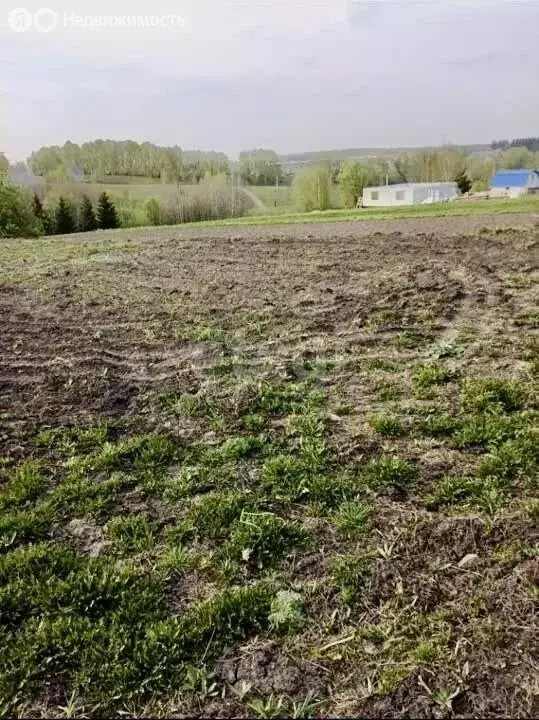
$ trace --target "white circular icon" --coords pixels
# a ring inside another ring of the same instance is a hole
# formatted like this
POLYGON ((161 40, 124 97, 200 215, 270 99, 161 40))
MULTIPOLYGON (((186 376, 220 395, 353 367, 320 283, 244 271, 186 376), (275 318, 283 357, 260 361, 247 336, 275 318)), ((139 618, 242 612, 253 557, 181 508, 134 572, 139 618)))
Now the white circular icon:
POLYGON ((33 17, 35 29, 39 32, 43 32, 44 33, 53 31, 56 27, 58 22, 58 17, 57 13, 47 8, 42 8, 36 12, 33 17))
POLYGON ((8 19, 8 23, 12 30, 16 32, 24 32, 30 29, 33 23, 33 16, 26 8, 16 8, 9 13, 8 19))

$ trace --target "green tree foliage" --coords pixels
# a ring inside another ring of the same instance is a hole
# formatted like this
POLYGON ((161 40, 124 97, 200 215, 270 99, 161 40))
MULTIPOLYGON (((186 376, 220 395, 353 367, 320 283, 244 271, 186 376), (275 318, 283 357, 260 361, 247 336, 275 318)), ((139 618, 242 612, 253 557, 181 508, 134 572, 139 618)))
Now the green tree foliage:
POLYGON ((73 207, 69 201, 65 197, 60 196, 55 214, 55 230, 56 234, 69 234, 75 232, 77 228, 76 227, 75 215, 73 207))
POLYGON ((273 150, 256 149, 240 153, 240 175, 242 182, 248 185, 265 186, 270 186, 274 185, 278 182, 282 184, 284 180, 283 169, 279 156, 273 150))
POLYGON ((98 227, 97 219, 90 199, 87 195, 83 195, 80 205, 79 210, 78 226, 80 231, 83 232, 95 231, 98 227))
POLYGON ((34 193, 32 200, 32 210, 34 215, 40 223, 45 234, 53 234, 55 223, 49 212, 45 209, 41 200, 38 194, 34 193))
POLYGON ((496 159, 493 157, 485 157, 478 156, 474 157, 469 157, 466 164, 466 173, 471 182, 474 191, 481 190, 487 190, 490 184, 490 180, 496 170, 496 159))
POLYGON ((180 148, 174 149, 164 149, 161 164, 161 182, 168 184, 180 184, 184 178, 186 171, 183 159, 183 154, 180 148))
POLYGON ((107 193, 103 192, 99 199, 97 211, 97 215, 98 227, 101 229, 114 229, 119 227, 120 225, 115 206, 109 198, 107 193))
POLYGON ((338 178, 342 199, 345 207, 356 207, 359 198, 361 197, 364 187, 375 185, 379 185, 383 180, 383 176, 380 167, 370 164, 358 162, 347 162, 342 167, 338 178))
POLYGON ((527 147, 519 147, 515 146, 507 149, 500 154, 497 163, 498 168, 511 169, 526 169, 524 168, 535 169, 537 162, 537 155, 529 150, 527 147))
POLYGON ((156 198, 150 198, 147 202, 145 208, 148 219, 151 225, 159 226, 162 222, 162 214, 160 204, 156 198))
POLYGON ((330 174, 327 164, 319 164, 321 165, 306 169, 296 175, 293 181, 293 188, 295 200, 298 207, 301 211, 308 212, 316 210, 325 210, 331 208, 330 174))
POLYGON ((36 237, 42 234, 43 229, 40 223, 32 211, 31 203, 25 192, 19 188, 15 186, 5 178, 0 178, 0 238, 17 237, 36 237))
POLYGON ((168 147, 161 147, 148 143, 138 143, 131 141, 96 140, 80 146, 69 141, 62 146, 42 147, 29 157, 29 165, 35 174, 50 179, 71 175, 74 169, 80 170, 86 177, 95 181, 101 181, 110 176, 126 176, 149 177, 172 183, 197 183, 207 176, 215 176, 229 172, 229 162, 227 156, 222 153, 195 151, 184 152, 178 146, 168 147))
POLYGON ((399 182, 429 182, 450 181, 466 167, 466 154, 460 147, 447 146, 439 150, 420 151, 400 155, 394 162, 395 171, 399 182))
POLYGON ((8 174, 10 166, 10 164, 4 154, 0 153, 0 178, 6 177, 8 174))
POLYGON ((466 171, 462 171, 455 176, 455 182, 461 195, 464 195, 471 191, 472 183, 468 177, 466 171))

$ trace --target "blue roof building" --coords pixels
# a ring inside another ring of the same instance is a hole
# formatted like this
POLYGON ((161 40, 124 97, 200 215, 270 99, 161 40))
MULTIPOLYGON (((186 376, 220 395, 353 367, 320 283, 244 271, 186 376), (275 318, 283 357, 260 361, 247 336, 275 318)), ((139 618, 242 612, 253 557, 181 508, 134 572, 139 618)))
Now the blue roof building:
POLYGON ((507 195, 511 197, 515 197, 530 192, 539 192, 539 171, 527 169, 520 169, 518 170, 498 170, 493 177, 491 181, 491 191, 495 194, 507 195))

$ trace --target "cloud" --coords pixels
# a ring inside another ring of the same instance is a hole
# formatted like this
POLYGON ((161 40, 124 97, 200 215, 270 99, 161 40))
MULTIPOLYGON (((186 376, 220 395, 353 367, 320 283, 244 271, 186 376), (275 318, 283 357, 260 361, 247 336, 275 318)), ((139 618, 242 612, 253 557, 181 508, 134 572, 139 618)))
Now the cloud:
POLYGON ((473 2, 401 0, 159 0, 150 5, 142 0, 72 0, 69 4, 51 0, 25 1, 29 11, 47 5, 59 13, 59 26, 51 33, 15 33, 0 24, 0 41, 6 61, 0 65, 0 98, 4 109, 0 127, 3 147, 16 159, 42 144, 107 136, 132 138, 233 151, 252 145, 267 145, 283 150, 360 145, 425 144, 450 139, 457 141, 490 141, 494 136, 531 133, 539 120, 534 89, 539 72, 535 30, 539 22, 539 4, 516 0, 506 3, 487 0, 473 2), (63 13, 85 16, 108 15, 180 15, 186 23, 172 27, 80 27, 63 24, 63 13), (511 96, 511 107, 500 108, 500 98, 511 96))

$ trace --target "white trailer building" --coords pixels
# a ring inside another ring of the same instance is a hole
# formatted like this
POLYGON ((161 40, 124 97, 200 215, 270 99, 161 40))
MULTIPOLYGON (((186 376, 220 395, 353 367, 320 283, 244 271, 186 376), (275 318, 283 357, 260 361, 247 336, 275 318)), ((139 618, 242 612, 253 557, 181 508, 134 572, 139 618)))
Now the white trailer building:
POLYGON ((364 188, 362 197, 358 204, 364 207, 378 207, 401 206, 438 203, 452 200, 458 196, 457 183, 449 182, 437 182, 435 183, 408 183, 364 188))

